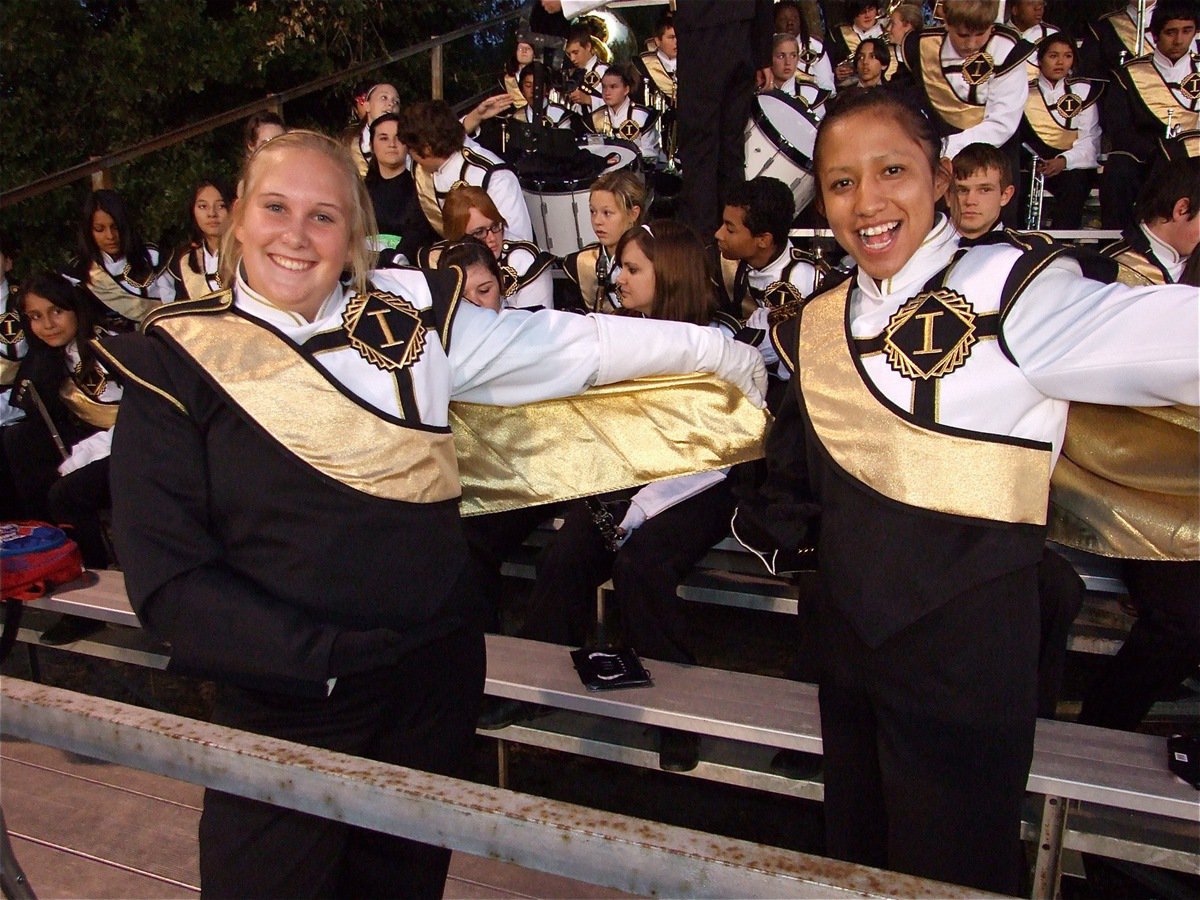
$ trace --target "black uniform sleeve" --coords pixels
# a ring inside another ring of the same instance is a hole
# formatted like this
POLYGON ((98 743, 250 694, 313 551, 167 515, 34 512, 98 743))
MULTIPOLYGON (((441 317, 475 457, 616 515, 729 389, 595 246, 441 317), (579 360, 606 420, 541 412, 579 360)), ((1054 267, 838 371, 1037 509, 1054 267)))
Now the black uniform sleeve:
MULTIPOLYGON (((356 638, 339 639, 347 635, 370 636, 370 632, 346 632, 313 621, 304 610, 273 598, 268 587, 247 574, 232 570, 224 561, 206 486, 209 469, 226 461, 210 458, 205 447, 204 423, 207 386, 160 341, 141 335, 125 335, 105 342, 102 356, 124 375, 126 385, 112 447, 111 478, 115 538, 133 608, 148 631, 171 644, 170 669, 262 689, 317 696, 326 694, 328 678, 373 665, 353 651, 356 638), (336 639, 341 659, 354 659, 354 664, 340 667, 331 657, 336 639)), ((387 649, 368 636, 369 655, 387 649)))

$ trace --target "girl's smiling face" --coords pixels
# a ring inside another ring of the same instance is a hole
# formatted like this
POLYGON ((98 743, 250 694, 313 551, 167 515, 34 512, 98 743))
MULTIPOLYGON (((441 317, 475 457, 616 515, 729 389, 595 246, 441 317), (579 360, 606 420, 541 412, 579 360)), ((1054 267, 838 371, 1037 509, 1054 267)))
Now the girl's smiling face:
POLYGON ((932 170, 928 149, 911 136, 893 114, 880 115, 866 110, 854 112, 828 123, 819 137, 818 178, 822 209, 839 243, 868 275, 880 281, 896 274, 919 248, 933 225, 936 203, 950 183, 949 168, 944 161, 932 170))
POLYGON ((30 293, 23 298, 22 307, 26 317, 29 321, 31 330, 35 336, 51 347, 58 348, 65 346, 75 339, 78 331, 78 318, 75 312, 58 306, 48 299, 36 294, 30 293))

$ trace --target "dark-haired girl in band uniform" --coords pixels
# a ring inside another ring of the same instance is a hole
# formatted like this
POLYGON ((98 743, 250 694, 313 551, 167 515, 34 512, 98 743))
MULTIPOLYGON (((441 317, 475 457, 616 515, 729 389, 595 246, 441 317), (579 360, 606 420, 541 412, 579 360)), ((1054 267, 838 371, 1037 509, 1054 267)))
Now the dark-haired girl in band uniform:
POLYGON ((502 301, 505 308, 524 309, 553 308, 553 282, 551 269, 556 257, 528 241, 511 240, 506 237, 507 224, 485 190, 477 187, 465 185, 451 189, 442 211, 446 239, 424 250, 419 258, 419 264, 426 268, 443 268, 439 257, 447 245, 467 237, 480 242, 490 250, 497 264, 502 301))
POLYGON ((616 137, 633 143, 637 146, 643 161, 652 168, 664 162, 658 112, 634 102, 631 96, 639 92, 640 78, 636 70, 629 64, 612 64, 601 78, 603 105, 584 118, 584 124, 590 132, 607 137, 616 137))
MULTIPOLYGON (((31 427, 6 435, 6 451, 14 462, 15 481, 28 509, 45 511, 48 520, 65 526, 78 545, 86 568, 105 569, 111 562, 100 516, 112 506, 109 488, 109 451, 123 389, 97 357, 90 342, 105 332, 100 326, 101 309, 90 296, 59 274, 34 276, 23 288, 18 305, 30 348, 17 373, 13 400, 24 409, 31 427), (55 434, 45 425, 38 405, 39 399, 55 426, 55 434)), ((59 644, 75 640, 103 624, 66 615, 43 634, 42 643, 59 644)))
POLYGON ((526 68, 536 60, 535 48, 529 35, 522 33, 517 36, 516 44, 513 55, 506 63, 501 77, 500 82, 506 93, 512 98, 514 110, 521 110, 528 102, 520 87, 522 75, 526 68))
POLYGON ((385 113, 372 122, 369 128, 372 153, 364 183, 371 198, 378 231, 373 238, 383 260, 389 264, 412 264, 438 237, 421 208, 413 176, 409 169, 407 148, 399 137, 399 117, 393 113, 385 113))
POLYGON ((222 286, 219 271, 219 245, 234 197, 227 185, 214 179, 205 179, 196 184, 189 209, 191 240, 178 250, 168 265, 168 270, 175 280, 177 299, 194 299, 219 290, 222 286))
POLYGON ((1070 76, 1075 60, 1075 46, 1070 37, 1055 31, 1040 41, 1037 51, 1037 77, 1029 82, 1029 94, 1021 127, 1021 136, 1024 144, 1036 151, 1048 190, 1054 196, 1053 214, 1047 226, 1054 229, 1077 229, 1081 226, 1084 203, 1097 178, 1101 132, 1098 101, 1104 90, 1104 82, 1070 76))
POLYGON ((101 304, 105 311, 103 325, 110 330, 121 332, 134 330, 147 314, 162 304, 175 299, 175 280, 162 264, 157 246, 143 241, 121 196, 113 190, 103 189, 92 192, 85 201, 79 225, 78 240, 79 257, 68 277, 83 288, 101 304))
POLYGON ((646 206, 647 193, 643 180, 635 173, 623 169, 602 175, 592 184, 589 196, 590 221, 598 241, 562 258, 562 267, 572 284, 567 297, 555 303, 558 307, 589 312, 610 312, 622 306, 616 287, 616 276, 619 269, 615 254, 616 247, 624 232, 641 222, 646 206))
POLYGON ((816 627, 824 766, 826 848, 838 858, 1015 896, 1022 882, 1021 814, 1035 734, 1040 631, 1037 569, 1045 544, 1050 473, 1062 445, 1069 401, 1160 407, 1200 402, 1200 312, 1193 288, 1107 285, 1084 277, 1070 250, 1039 237, 999 230, 966 250, 936 205, 952 179, 932 122, 884 91, 855 89, 831 102, 817 138, 815 160, 820 205, 838 241, 858 265, 847 280, 819 292, 772 332, 779 355, 797 371, 768 439, 768 477, 757 504, 739 506, 734 533, 768 558, 777 550, 794 551, 816 531, 820 586, 816 627))

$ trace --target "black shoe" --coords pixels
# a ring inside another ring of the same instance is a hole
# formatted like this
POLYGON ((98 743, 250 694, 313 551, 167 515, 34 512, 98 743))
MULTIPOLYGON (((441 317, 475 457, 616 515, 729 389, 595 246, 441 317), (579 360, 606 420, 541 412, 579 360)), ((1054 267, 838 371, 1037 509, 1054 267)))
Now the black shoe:
POLYGON ((661 729, 659 734, 660 746, 660 769, 671 772, 687 772, 695 768, 699 761, 699 736, 693 733, 670 729, 661 729))
POLYGON ((778 752, 771 760, 769 767, 773 773, 797 780, 811 780, 815 778, 821 773, 823 765, 823 755, 806 753, 799 751, 785 749, 778 752))
POLYGON ((484 730, 497 730, 518 722, 526 721, 549 714, 550 709, 537 704, 510 699, 488 698, 484 702, 484 707, 477 721, 477 728, 484 730))
POLYGON ((59 646, 75 642, 103 629, 106 625, 100 621, 77 616, 63 614, 57 622, 44 631, 39 640, 42 645, 59 646))

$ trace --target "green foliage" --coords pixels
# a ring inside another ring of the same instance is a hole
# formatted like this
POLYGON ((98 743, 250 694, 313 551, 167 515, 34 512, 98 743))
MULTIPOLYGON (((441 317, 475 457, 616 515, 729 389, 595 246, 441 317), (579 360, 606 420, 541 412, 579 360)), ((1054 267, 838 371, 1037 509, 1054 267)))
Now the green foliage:
MULTIPOLYGON (((0 131, 0 183, 8 189, 363 61, 371 60, 514 6, 515 0, 478 3, 465 0, 136 0, 3 0, 3 29, 0 35, 0 96, 4 126, 0 131)), ((233 124, 118 167, 109 173, 113 186, 128 199, 145 238, 158 242, 166 253, 184 239, 192 185, 202 176, 213 175, 235 180, 241 156, 241 125, 233 124)), ((78 211, 90 185, 86 179, 0 210, 0 229, 16 241, 18 278, 38 268, 60 266, 74 253, 78 211)), ((505 51, 496 41, 459 41, 446 49, 446 94, 451 103, 492 85, 505 51), (476 75, 468 77, 458 71, 466 60, 476 75)), ((350 83, 289 103, 283 111, 290 123, 337 133, 348 121, 350 83)), ((382 70, 379 76, 395 80, 403 98, 429 96, 429 58, 422 56, 382 70)))

